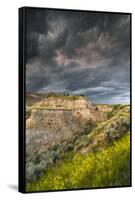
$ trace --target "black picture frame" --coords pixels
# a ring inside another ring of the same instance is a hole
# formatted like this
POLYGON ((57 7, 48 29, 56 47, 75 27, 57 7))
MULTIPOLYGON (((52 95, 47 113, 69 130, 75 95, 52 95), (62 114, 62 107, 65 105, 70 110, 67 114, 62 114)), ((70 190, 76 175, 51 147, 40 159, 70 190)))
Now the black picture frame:
POLYGON ((19 96, 19 109, 18 107, 19 113, 19 138, 18 142, 19 156, 18 160, 19 162, 19 166, 18 171, 19 179, 18 183, 19 187, 18 188, 19 192, 24 193, 46 192, 61 191, 80 190, 99 189, 116 188, 127 187, 131 187, 132 185, 132 14, 130 13, 121 12, 99 11, 81 10, 67 9, 51 8, 31 7, 23 7, 19 8, 19 75, 18 73, 19 79, 19 92, 18 90, 19 96), (25 97, 26 91, 26 19, 26 9, 28 12, 29 8, 31 10, 41 9, 42 10, 49 10, 66 11, 71 12, 80 12, 80 11, 85 13, 89 12, 94 13, 99 13, 122 14, 126 14, 130 16, 130 184, 126 186, 119 186, 103 187, 87 188, 71 189, 59 190, 31 191, 33 192, 26 191, 26 142, 25 144, 26 138, 25 132, 26 128, 25 116, 26 112, 25 108, 26 100, 26 95, 25 97))

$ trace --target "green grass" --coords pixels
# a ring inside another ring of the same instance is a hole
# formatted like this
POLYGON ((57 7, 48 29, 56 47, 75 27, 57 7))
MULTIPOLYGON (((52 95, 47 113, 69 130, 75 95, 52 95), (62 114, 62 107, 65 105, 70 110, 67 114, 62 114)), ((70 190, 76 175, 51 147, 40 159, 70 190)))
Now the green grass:
POLYGON ((130 136, 129 131, 124 137, 117 141, 113 143, 113 145, 101 151, 94 153, 90 153, 87 155, 83 156, 77 153, 73 159, 69 159, 70 155, 66 155, 65 159, 58 164, 50 167, 42 177, 36 181, 31 183, 27 183, 27 191, 35 191, 56 190, 82 188, 108 187, 111 186, 126 186, 130 185, 130 136))

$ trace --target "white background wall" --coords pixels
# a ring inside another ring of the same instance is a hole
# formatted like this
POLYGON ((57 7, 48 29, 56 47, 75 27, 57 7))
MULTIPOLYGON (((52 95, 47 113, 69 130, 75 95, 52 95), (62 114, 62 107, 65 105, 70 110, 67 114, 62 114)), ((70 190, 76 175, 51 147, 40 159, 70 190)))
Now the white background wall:
MULTIPOLYGON (((0 200, 13 199, 25 199, 29 200, 40 199, 44 199, 48 200, 57 199, 61 200, 64 199, 75 199, 79 200, 86 199, 105 199, 103 200, 119 199, 126 200, 135 198, 135 140, 135 126, 133 123, 133 188, 108 189, 96 190, 79 191, 61 192, 46 193, 30 194, 22 194, 17 192, 18 174, 18 8, 22 6, 30 6, 47 7, 62 8, 83 9, 92 10, 111 11, 132 12, 133 14, 132 18, 133 28, 132 38, 133 48, 133 62, 132 67, 135 63, 134 49, 135 51, 135 9, 134 0, 91 0, 33 0, 1 0, 0 7, 0 200)), ((132 84, 133 94, 133 102, 135 101, 135 88, 134 81, 135 77, 134 75, 132 84)), ((135 74, 134 66, 131 74, 135 74)), ((135 111, 135 107, 134 103, 133 104, 133 111, 135 111)), ((134 124, 134 116, 135 116, 133 112, 133 122, 134 124)))

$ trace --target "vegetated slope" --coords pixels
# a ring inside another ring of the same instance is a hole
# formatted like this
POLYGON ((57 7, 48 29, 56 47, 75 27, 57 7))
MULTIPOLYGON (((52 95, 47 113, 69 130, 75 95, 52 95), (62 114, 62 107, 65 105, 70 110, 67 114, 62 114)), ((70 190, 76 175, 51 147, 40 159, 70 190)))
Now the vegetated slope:
POLYGON ((27 191, 37 191, 56 190, 84 188, 106 187, 117 186, 130 186, 130 142, 129 133, 127 133, 122 139, 116 142, 111 146, 104 150, 94 153, 90 153, 85 156, 81 156, 77 153, 72 160, 69 160, 67 154, 67 159, 55 166, 50 167, 46 173, 38 180, 32 183, 27 184, 27 191))
MULTIPOLYGON (((56 164, 47 168, 41 178, 37 179, 31 183, 27 184, 27 191, 35 191, 65 189, 94 187, 117 186, 130 185, 130 141, 129 137, 130 123, 130 106, 114 105, 112 111, 108 115, 108 120, 104 122, 96 124, 96 127, 90 132, 86 135, 82 135, 77 138, 70 143, 61 146, 61 150, 59 151, 59 147, 55 147, 56 157, 61 154, 62 161, 56 162, 56 164), (70 144, 69 148, 64 151, 65 146, 70 144), (63 155, 62 152, 65 152, 63 155)), ((38 161, 38 170, 45 166, 41 163, 45 162, 46 157, 42 154, 38 161)))
POLYGON ((126 105, 115 105, 114 104, 113 109, 109 114, 108 112, 108 118, 106 121, 97 123, 97 125, 88 135, 84 136, 84 138, 83 145, 78 148, 80 148, 80 152, 85 154, 86 153, 90 151, 96 151, 106 147, 114 141, 124 136, 130 128, 130 106, 126 105))

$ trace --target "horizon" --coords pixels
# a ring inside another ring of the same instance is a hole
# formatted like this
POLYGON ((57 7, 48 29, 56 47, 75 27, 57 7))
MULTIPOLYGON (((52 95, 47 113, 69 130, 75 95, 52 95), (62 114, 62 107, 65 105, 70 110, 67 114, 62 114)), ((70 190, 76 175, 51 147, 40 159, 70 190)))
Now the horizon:
POLYGON ((45 93, 45 92, 40 93, 42 92, 26 92, 26 96, 28 94, 33 94, 37 95, 35 94, 39 95, 37 94, 42 95, 46 95, 50 94, 53 95, 53 94, 57 96, 53 96, 55 97, 59 97, 57 95, 59 95, 60 97, 63 96, 67 97, 65 96, 70 97, 70 96, 73 97, 71 96, 83 97, 87 99, 92 103, 94 104, 109 105, 129 105, 130 107, 130 103, 105 103, 107 102, 102 103, 98 103, 91 101, 91 99, 89 97, 82 94, 74 95, 67 93, 62 93, 50 92, 46 93, 48 92, 45 93))

